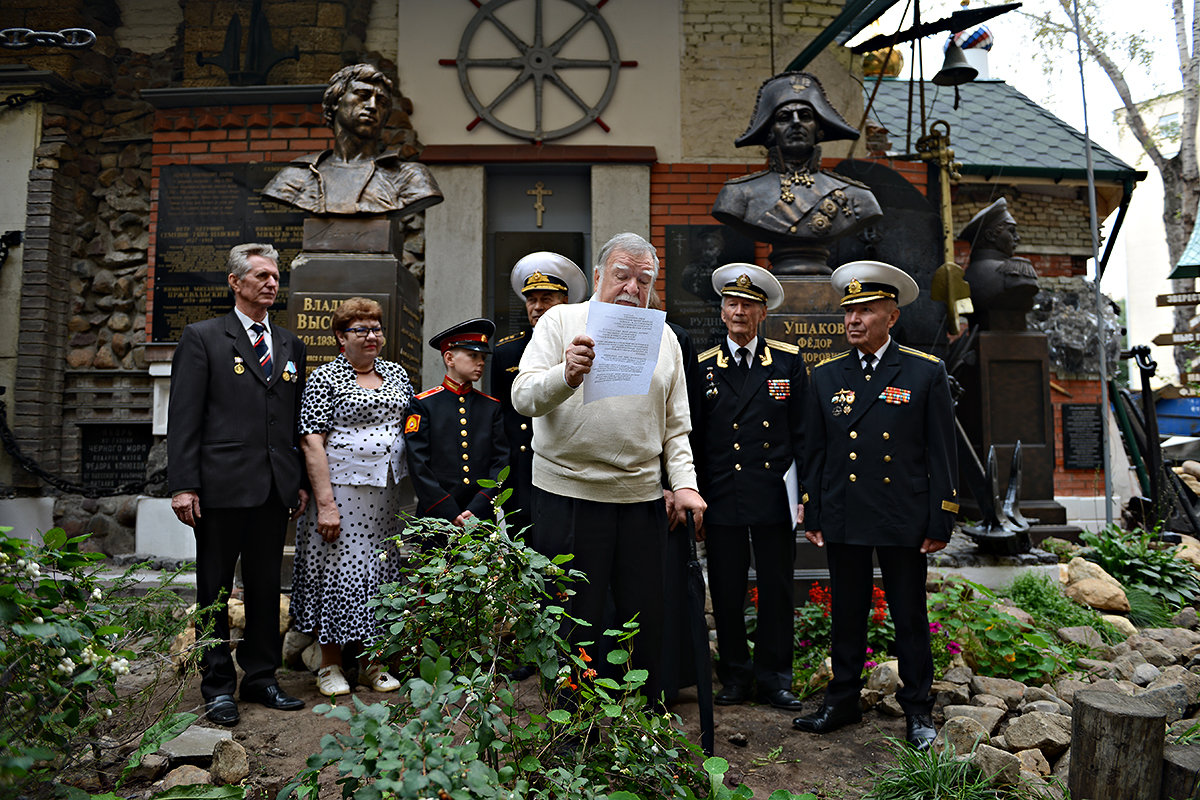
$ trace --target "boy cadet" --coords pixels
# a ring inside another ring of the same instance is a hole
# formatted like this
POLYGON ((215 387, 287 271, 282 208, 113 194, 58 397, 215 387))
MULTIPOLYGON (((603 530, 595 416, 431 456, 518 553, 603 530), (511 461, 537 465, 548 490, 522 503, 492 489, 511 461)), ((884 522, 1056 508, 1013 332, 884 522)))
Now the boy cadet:
POLYGON ((499 401, 473 388, 473 384, 482 377, 486 356, 490 351, 496 325, 488 319, 473 319, 458 324, 432 337, 428 344, 441 353, 446 372, 442 384, 416 396, 410 405, 404 431, 409 469, 417 497, 417 516, 439 517, 463 528, 469 518, 493 518, 492 501, 497 489, 480 487, 477 482, 482 479, 496 480, 509 455, 504 433, 499 401))
POLYGON ((586 275, 573 261, 557 253, 540 251, 523 256, 514 266, 511 275, 511 284, 514 292, 525 304, 529 326, 499 340, 496 345, 491 368, 491 387, 501 405, 505 430, 511 456, 512 472, 508 483, 513 489, 513 495, 505 505, 505 513, 510 525, 510 536, 531 526, 533 439, 533 426, 531 418, 520 414, 512 407, 511 388, 519 368, 519 363, 539 319, 550 307, 566 303, 577 303, 585 299, 587 288, 586 275))
POLYGON ((790 506, 784 476, 795 461, 799 471, 803 438, 803 399, 807 376, 797 346, 761 337, 758 330, 769 312, 783 304, 783 289, 773 274, 756 265, 735 263, 716 268, 712 276, 712 289, 722 297, 721 317, 728 334, 724 342, 700 355, 702 420, 698 425, 700 448, 700 489, 709 505, 705 516, 709 577, 720 655, 718 670, 723 687, 714 700, 720 705, 737 705, 753 698, 783 710, 799 710, 802 703, 792 694, 794 518, 803 519, 802 510, 790 506), (755 563, 759 615, 753 659, 748 648, 743 611, 752 549, 755 563), (757 696, 750 690, 757 682, 757 696))

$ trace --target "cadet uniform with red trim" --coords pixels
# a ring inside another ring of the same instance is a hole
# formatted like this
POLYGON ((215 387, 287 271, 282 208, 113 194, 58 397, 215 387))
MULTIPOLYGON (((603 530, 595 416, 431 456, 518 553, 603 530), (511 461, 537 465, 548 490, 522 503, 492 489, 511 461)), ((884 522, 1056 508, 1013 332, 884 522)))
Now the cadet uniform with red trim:
MULTIPOLYGON (((417 395, 410 405, 404 432, 409 470, 417 497, 417 515, 435 517, 453 521, 466 511, 481 519, 494 519, 492 501, 497 489, 480 487, 478 482, 483 479, 496 480, 500 471, 510 461, 499 400, 473 388, 471 384, 460 384, 447 376, 440 385, 417 395)), ((484 350, 457 339, 450 346, 484 350)), ((462 326, 456 326, 430 342, 439 342, 462 326)), ((480 343, 490 351, 486 334, 480 343)))

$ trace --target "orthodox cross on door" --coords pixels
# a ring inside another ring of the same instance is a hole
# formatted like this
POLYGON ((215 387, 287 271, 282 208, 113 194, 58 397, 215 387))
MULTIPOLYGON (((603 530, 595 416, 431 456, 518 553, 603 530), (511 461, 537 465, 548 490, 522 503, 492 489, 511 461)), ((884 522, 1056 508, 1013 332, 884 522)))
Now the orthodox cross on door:
POLYGON ((537 213, 536 220, 536 225, 539 229, 543 224, 543 212, 547 209, 542 201, 543 196, 553 195, 553 191, 545 188, 543 181, 537 181, 533 189, 526 190, 526 195, 535 196, 536 200, 533 206, 537 213))

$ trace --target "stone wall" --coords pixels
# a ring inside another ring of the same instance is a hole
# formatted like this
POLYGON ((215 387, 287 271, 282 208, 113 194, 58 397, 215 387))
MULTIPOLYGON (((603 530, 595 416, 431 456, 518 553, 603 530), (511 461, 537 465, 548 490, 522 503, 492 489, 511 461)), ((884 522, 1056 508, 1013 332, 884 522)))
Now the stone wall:
POLYGON ((956 235, 976 213, 1000 197, 1006 197, 1009 210, 1016 222, 1021 241, 1017 249, 1018 254, 1028 257, 1035 255, 1058 255, 1081 256, 1086 260, 1092 256, 1089 213, 1085 188, 1049 185, 1043 191, 1036 187, 1017 188, 1013 185, 960 183, 953 190, 953 230, 956 235))

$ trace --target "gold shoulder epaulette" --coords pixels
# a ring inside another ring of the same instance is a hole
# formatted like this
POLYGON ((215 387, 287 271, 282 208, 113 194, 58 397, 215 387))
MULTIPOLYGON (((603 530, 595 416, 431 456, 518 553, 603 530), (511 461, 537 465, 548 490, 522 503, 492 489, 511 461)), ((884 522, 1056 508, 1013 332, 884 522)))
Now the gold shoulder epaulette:
POLYGON ((940 363, 940 359, 937 357, 919 350, 900 345, 899 348, 901 352, 920 357, 935 363, 940 363))
POLYGON ((827 357, 816 364, 814 368, 822 366, 847 356, 851 351, 847 350, 827 357))
POLYGON ((424 399, 431 396, 436 394, 444 390, 444 386, 439 385, 423 392, 415 396, 418 399, 424 399))
POLYGON ((504 337, 497 342, 497 345, 501 345, 524 337, 526 332, 522 330, 504 337))
POLYGON ((699 354, 697 357, 698 364, 703 362, 711 359, 719 353, 721 349, 719 345, 711 348, 699 354))
POLYGON ((768 170, 765 170, 730 179, 725 183, 739 183, 755 179, 768 173, 768 170))
POLYGON ((768 338, 766 342, 769 346, 779 351, 795 355, 799 353, 799 349, 797 345, 788 343, 781 341, 768 338))

